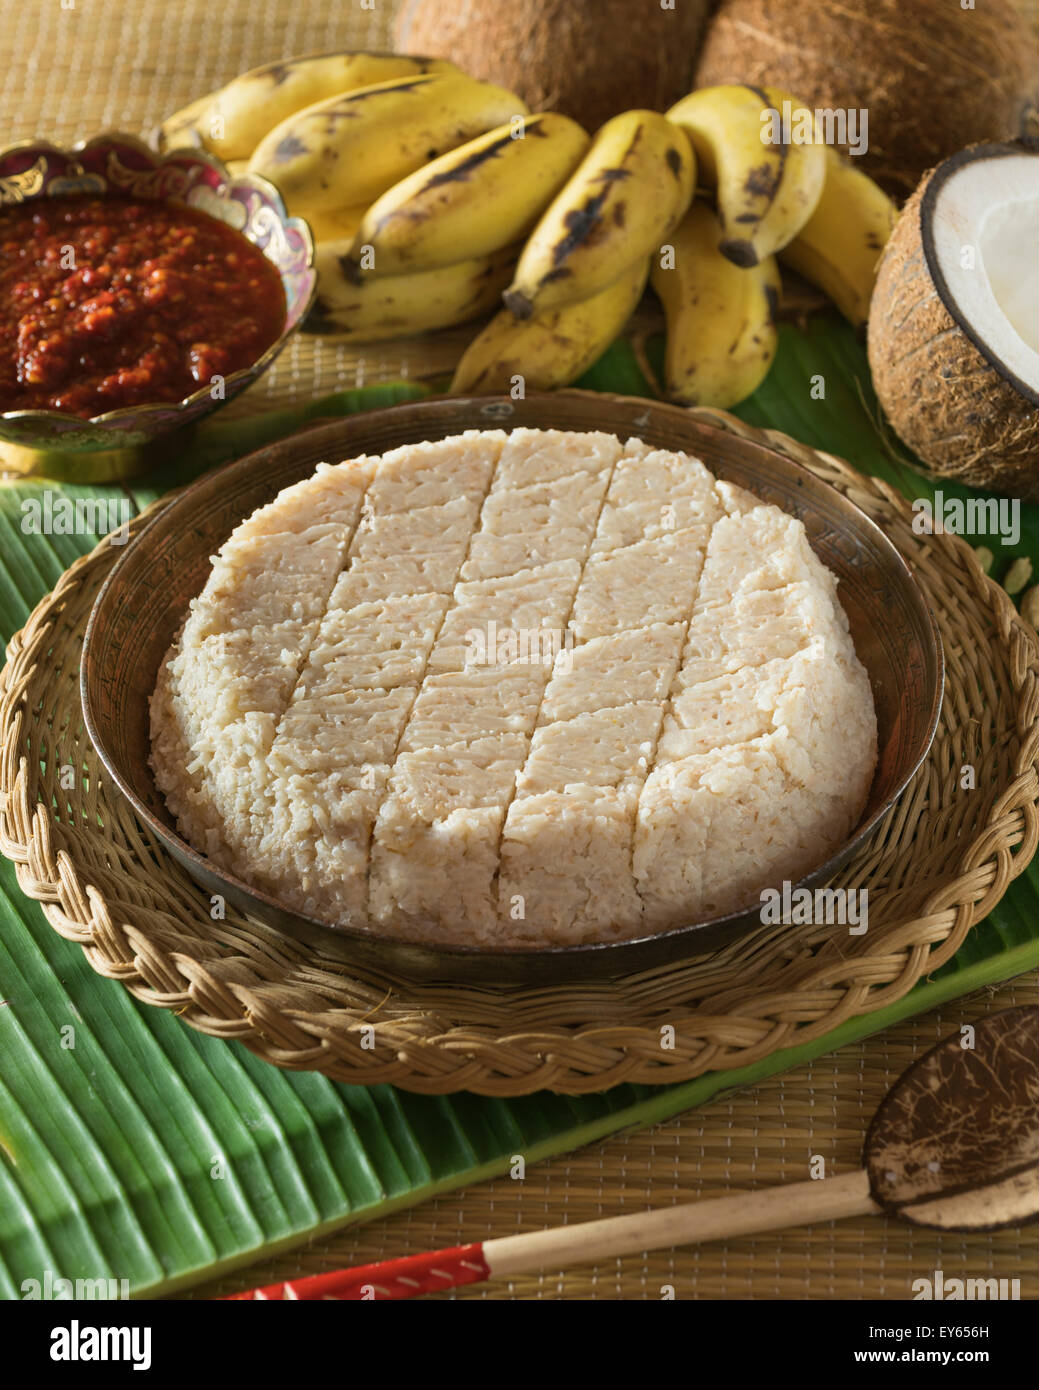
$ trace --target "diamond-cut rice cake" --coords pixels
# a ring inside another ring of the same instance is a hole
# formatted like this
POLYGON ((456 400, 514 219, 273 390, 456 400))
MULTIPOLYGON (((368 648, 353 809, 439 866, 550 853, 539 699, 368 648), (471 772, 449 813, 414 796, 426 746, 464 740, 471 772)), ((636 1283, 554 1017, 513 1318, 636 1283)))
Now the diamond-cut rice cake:
MULTIPOLYGON (((349 839, 367 851, 367 841, 414 697, 413 687, 340 692, 314 699, 293 696, 266 759, 274 799, 253 831, 258 845, 257 857, 264 873, 275 881, 303 880, 303 868, 317 864, 317 848, 309 836, 331 816, 330 799, 343 793, 335 778, 349 769, 357 769, 347 788, 357 794, 344 813, 360 819, 349 839), (368 778, 362 776, 365 769, 374 770, 368 778)), ((355 862, 355 872, 363 872, 363 858, 355 862)))
POLYGON ((600 709, 645 701, 663 702, 667 697, 678 666, 686 635, 686 623, 655 623, 645 627, 592 638, 579 645, 563 644, 556 658, 540 712, 539 723, 544 724, 600 709))
POLYGON ((247 520, 222 549, 153 695, 153 766, 183 834, 214 859, 296 909, 331 922, 443 945, 553 945, 631 937, 750 905, 763 886, 798 877, 834 852, 862 812, 876 760, 876 725, 868 679, 856 656, 833 578, 812 552, 800 523, 708 473, 697 460, 606 434, 523 431, 472 434, 323 470, 247 520))
POLYGON ((581 566, 577 561, 567 560, 518 571, 514 575, 459 583, 454 591, 454 607, 449 609, 431 654, 428 668, 431 673, 461 670, 472 663, 482 647, 498 650, 506 633, 527 634, 527 651, 533 648, 536 634, 543 629, 556 636, 559 647, 563 645, 566 624, 581 575, 581 566))
POLYGON ((609 479, 608 468, 595 472, 583 471, 561 479, 534 483, 518 489, 494 489, 482 507, 479 531, 473 536, 469 555, 460 573, 463 581, 491 578, 555 561, 572 559, 583 561, 587 555, 609 479))
POLYGON ((565 791, 569 785, 584 783, 595 786, 615 786, 634 777, 640 785, 651 765, 661 724, 662 708, 658 702, 644 702, 616 708, 606 708, 540 727, 534 733, 528 758, 517 782, 517 794, 527 796, 550 791, 565 791))
POLYGON ((424 749, 403 754, 397 759, 388 795, 379 812, 371 851, 369 911, 382 932, 432 941, 492 944, 502 938, 496 895, 501 829, 527 745, 526 737, 509 734, 446 749, 424 749))
POLYGON ((350 548, 348 569, 344 578, 342 603, 344 607, 402 594, 425 592, 450 593, 466 554, 479 509, 478 504, 463 496, 443 505, 369 516, 359 525, 350 548))
POLYGON ((711 528, 705 525, 667 534, 622 548, 593 555, 585 566, 570 625, 579 638, 584 639, 662 622, 689 620, 711 528))
POLYGON ((399 447, 381 456, 366 499, 366 514, 374 515, 443 505, 460 498, 479 503, 487 493, 506 438, 504 431, 471 431, 443 440, 399 447))
POLYGON ((343 576, 332 597, 309 653, 307 663, 299 677, 299 689, 311 698, 356 689, 419 685, 450 599, 438 593, 397 595, 347 608, 337 606, 337 593, 348 593, 347 576, 343 576))
POLYGON ((785 878, 794 881, 822 862, 850 833, 861 807, 852 807, 844 796, 827 793, 846 758, 840 729, 830 730, 826 747, 815 750, 812 784, 796 780, 787 769, 792 735, 784 728, 756 740, 717 749, 658 767, 648 777, 639 798, 633 862, 647 928, 657 930, 734 911, 757 900, 761 889, 785 878))
POLYGON ((366 763, 358 766, 312 769, 290 773, 275 782, 275 802, 266 833, 260 842, 258 883, 307 915, 333 920, 344 926, 363 928, 368 926, 367 877, 371 837, 378 810, 385 797, 390 765, 366 763))
POLYGON ((546 792, 515 800, 510 807, 502 840, 498 903, 503 937, 512 944, 564 945, 642 935, 642 905, 632 873, 632 829, 639 793, 627 786, 609 787, 572 784, 563 792, 546 792))
POLYGON ((815 635, 824 635, 853 654, 846 616, 836 594, 836 581, 811 550, 800 524, 771 507, 759 506, 746 513, 730 516, 718 522, 712 530, 678 679, 679 689, 777 659, 790 657, 807 646, 815 635))
POLYGON ((614 465, 620 457, 623 448, 617 437, 601 432, 576 432, 519 428, 512 431, 501 454, 492 487, 494 491, 525 487, 535 483, 561 479, 579 471, 599 472, 614 465))
POLYGON ((698 526, 709 526, 723 515, 723 506, 716 489, 714 478, 700 461, 683 454, 662 450, 648 450, 638 441, 633 441, 627 448, 615 467, 592 547, 592 553, 618 549, 698 526))
POLYGON ((516 664, 509 666, 472 666, 463 671, 436 672, 428 675, 412 709, 401 745, 402 751, 449 746, 509 733, 529 736, 533 730, 544 691, 547 673, 537 666, 516 664))

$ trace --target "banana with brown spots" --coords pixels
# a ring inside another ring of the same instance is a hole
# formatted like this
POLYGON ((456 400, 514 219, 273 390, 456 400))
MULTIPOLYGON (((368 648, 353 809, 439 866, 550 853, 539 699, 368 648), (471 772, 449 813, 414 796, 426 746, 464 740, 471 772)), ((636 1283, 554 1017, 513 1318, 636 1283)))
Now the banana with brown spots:
POLYGON ((489 254, 526 238, 544 209, 577 166, 591 141, 577 122, 557 113, 542 113, 505 124, 445 154, 391 188, 365 214, 352 252, 359 277, 374 277, 426 270, 489 254))
POLYGON ((782 249, 794 239, 811 217, 821 197, 826 174, 826 146, 819 137, 813 113, 784 91, 773 88, 727 85, 696 90, 671 107, 666 116, 684 130, 695 148, 702 185, 714 190, 721 220, 720 243, 722 254, 741 267, 751 266, 782 249))
POLYGON ((479 394, 552 389, 568 385, 592 365, 621 332, 640 300, 650 270, 646 256, 626 269, 613 283, 577 303, 542 309, 523 320, 517 320, 508 308, 500 310, 468 347, 456 369, 451 394, 479 394))
POLYGON ((697 199, 672 237, 673 257, 654 261, 650 280, 664 307, 667 322, 666 379, 668 397, 681 404, 730 408, 755 391, 769 371, 777 350, 777 334, 774 319, 782 286, 776 262, 773 256, 750 268, 739 267, 719 252, 720 222, 710 205, 697 199))
POLYGON ((460 71, 453 63, 443 60, 397 54, 359 51, 311 55, 270 63, 250 70, 170 116, 159 129, 160 148, 169 149, 187 146, 201 147, 226 160, 248 159, 265 135, 296 112, 320 101, 374 84, 408 77, 460 71))
POLYGON ((398 182, 447 151, 530 112, 519 97, 505 89, 458 74, 448 73, 384 82, 313 104, 289 117, 265 136, 250 159, 250 172, 266 177, 279 189, 290 213, 306 218, 373 202, 398 182))
POLYGON ((536 226, 520 258, 514 282, 503 298, 516 318, 576 303, 600 292, 657 248, 687 210, 695 187, 695 159, 686 135, 658 112, 634 109, 612 118, 598 131, 586 156, 536 226))

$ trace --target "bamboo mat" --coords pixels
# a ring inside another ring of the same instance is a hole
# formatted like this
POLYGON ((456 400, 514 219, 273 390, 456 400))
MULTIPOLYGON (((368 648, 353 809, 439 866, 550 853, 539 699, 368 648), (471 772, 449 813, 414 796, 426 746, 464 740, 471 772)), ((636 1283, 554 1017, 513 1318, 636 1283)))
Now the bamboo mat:
MULTIPOLYGON (((831 1176, 856 1167, 867 1124, 883 1094, 905 1067, 940 1038, 991 1010, 1039 1002, 1039 985, 1033 976, 952 1004, 785 1075, 640 1134, 623 1136, 530 1169, 522 1180, 502 1179, 443 1197, 385 1220, 331 1237, 192 1294, 201 1298, 279 1279, 495 1236, 807 1178, 812 1158, 821 1155, 831 1176)), ((246 68, 279 57, 343 47, 389 48, 394 7, 390 0, 305 0, 176 0, 0 0, 0 144, 41 134, 64 143, 110 128, 147 136, 161 117, 246 68)), ((876 1218, 654 1255, 464 1290, 458 1298, 580 1299, 703 1298, 912 1298, 912 1281, 943 1269, 947 1276, 1019 1278, 1025 1299, 1039 1295, 1039 1227, 977 1236, 939 1235, 876 1218)), ((243 414, 348 387, 404 376, 423 377, 450 369, 465 330, 428 342, 384 345, 367 351, 298 336, 266 378, 228 411, 243 414)))

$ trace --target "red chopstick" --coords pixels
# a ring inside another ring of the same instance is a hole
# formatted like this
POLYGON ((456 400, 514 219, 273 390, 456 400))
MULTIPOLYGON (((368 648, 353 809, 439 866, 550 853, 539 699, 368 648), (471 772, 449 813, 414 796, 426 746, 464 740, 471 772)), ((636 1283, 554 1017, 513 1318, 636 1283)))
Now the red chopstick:
POLYGON ((438 1251, 394 1259, 325 1274, 315 1275, 227 1296, 229 1300, 348 1300, 367 1301, 400 1300, 439 1290, 480 1282, 488 1278, 492 1272, 483 1255, 483 1244, 479 1242, 438 1251))
POLYGON ((878 1212, 864 1169, 819 1181, 811 1181, 515 1235, 293 1280, 229 1296, 234 1300, 397 1300, 480 1282, 494 1275, 507 1277, 547 1267, 561 1269, 574 1264, 593 1264, 606 1258, 878 1212))

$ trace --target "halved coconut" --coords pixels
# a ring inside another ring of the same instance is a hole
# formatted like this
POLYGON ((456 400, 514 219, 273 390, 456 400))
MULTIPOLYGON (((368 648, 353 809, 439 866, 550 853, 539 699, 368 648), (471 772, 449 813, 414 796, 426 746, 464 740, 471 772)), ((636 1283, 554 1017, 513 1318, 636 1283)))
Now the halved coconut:
POLYGON ((948 159, 924 179, 904 210, 886 250, 871 305, 869 324, 869 360, 878 397, 898 435, 933 471, 1039 501, 1039 147, 1018 143, 974 146, 948 159))

